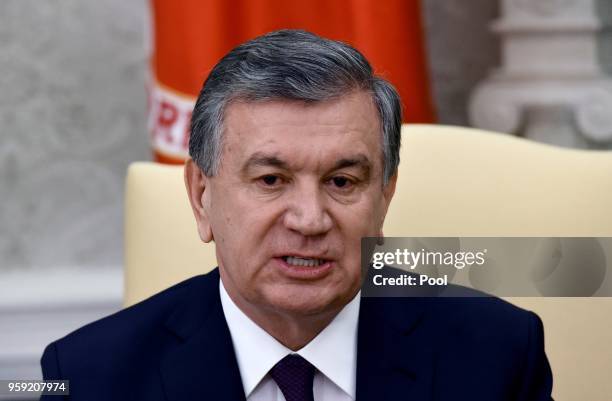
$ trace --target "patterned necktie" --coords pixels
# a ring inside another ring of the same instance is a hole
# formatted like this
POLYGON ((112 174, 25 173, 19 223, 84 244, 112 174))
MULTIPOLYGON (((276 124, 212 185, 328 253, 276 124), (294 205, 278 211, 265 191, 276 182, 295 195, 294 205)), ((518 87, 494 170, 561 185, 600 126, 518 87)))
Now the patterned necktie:
POLYGON ((314 401, 313 394, 313 382, 315 371, 315 367, 302 357, 296 354, 290 354, 277 363, 270 371, 270 375, 274 379, 287 401, 314 401))

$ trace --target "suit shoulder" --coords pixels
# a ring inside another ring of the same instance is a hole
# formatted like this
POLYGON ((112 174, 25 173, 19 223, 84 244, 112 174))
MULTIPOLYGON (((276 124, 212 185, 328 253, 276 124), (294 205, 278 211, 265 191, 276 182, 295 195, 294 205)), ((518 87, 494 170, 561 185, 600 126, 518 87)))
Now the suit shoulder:
POLYGON ((477 290, 450 284, 444 296, 416 297, 365 298, 366 303, 370 309, 376 310, 376 313, 384 315, 397 326, 402 327, 404 320, 414 321, 418 319, 418 325, 439 333, 454 333, 459 336, 463 335, 476 338, 487 335, 490 340, 497 338, 504 341, 523 341, 533 327, 541 327, 541 322, 538 316, 534 313, 521 308, 503 299, 486 294, 477 290))
POLYGON ((530 340, 534 330, 542 329, 541 321, 536 314, 519 307, 503 299, 478 293, 481 296, 469 297, 441 298, 433 300, 428 316, 435 321, 434 325, 440 328, 442 332, 450 333, 454 338, 474 345, 478 344, 483 348, 487 344, 495 348, 502 348, 513 352, 522 353, 530 340))
POLYGON ((214 277, 219 274, 214 271, 204 275, 200 275, 187 279, 164 290, 138 303, 105 317, 88 324, 74 331, 52 343, 60 351, 78 352, 95 347, 96 349, 117 346, 121 343, 130 343, 133 338, 138 337, 145 333, 152 335, 163 327, 164 323, 179 304, 192 301, 194 296, 206 297, 214 294, 217 289, 218 282, 214 277))
POLYGON ((535 314, 504 299, 484 293, 480 291, 465 287, 455 286, 456 293, 450 292, 448 305, 460 309, 464 309, 466 313, 469 313, 475 316, 494 318, 498 316, 503 319, 509 319, 516 318, 525 319, 530 318, 535 314))

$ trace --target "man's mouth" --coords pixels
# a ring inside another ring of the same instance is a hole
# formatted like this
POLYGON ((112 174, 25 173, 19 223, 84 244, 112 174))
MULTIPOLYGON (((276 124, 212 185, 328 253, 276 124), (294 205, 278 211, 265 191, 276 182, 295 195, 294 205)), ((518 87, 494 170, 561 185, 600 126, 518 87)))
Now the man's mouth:
POLYGON ((288 265, 304 267, 314 267, 319 266, 327 262, 325 261, 327 260, 312 258, 306 258, 294 256, 283 256, 282 258, 288 265))

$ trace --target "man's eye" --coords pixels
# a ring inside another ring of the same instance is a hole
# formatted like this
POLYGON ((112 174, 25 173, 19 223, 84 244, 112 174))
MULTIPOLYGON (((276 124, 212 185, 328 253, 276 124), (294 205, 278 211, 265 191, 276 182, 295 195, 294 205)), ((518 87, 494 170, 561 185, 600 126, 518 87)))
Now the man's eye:
POLYGON ((337 188, 342 189, 350 189, 353 184, 353 182, 349 179, 345 177, 339 176, 338 177, 334 177, 331 179, 331 183, 337 188))
POLYGON ((279 183, 280 179, 278 176, 272 175, 266 175, 260 178, 261 182, 267 186, 273 186, 279 183))

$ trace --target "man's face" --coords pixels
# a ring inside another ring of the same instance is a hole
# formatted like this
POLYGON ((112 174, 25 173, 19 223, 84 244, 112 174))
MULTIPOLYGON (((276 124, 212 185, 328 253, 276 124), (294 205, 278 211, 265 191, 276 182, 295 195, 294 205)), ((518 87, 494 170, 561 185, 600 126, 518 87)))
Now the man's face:
POLYGON ((357 92, 341 98, 308 105, 295 101, 233 102, 225 110, 222 156, 218 175, 206 178, 192 161, 187 164, 186 177, 200 235, 204 241, 214 240, 222 281, 232 299, 242 308, 301 316, 337 311, 353 298, 361 285, 360 242, 362 237, 379 235, 394 188, 395 176, 387 186, 383 186, 383 170, 379 116, 369 94, 357 92))

